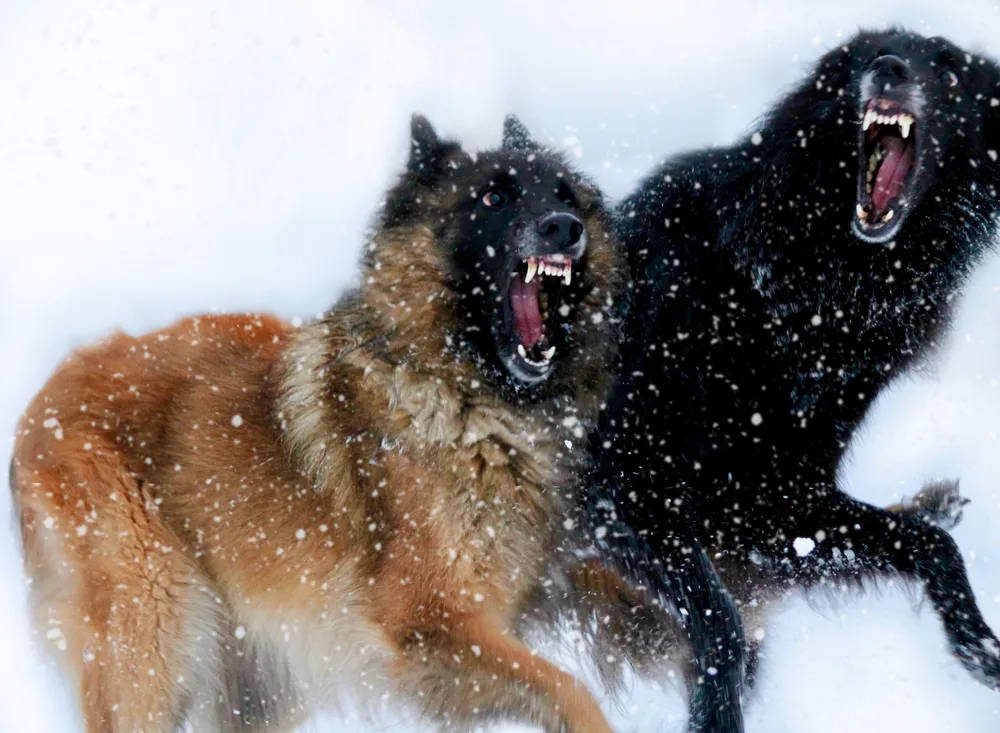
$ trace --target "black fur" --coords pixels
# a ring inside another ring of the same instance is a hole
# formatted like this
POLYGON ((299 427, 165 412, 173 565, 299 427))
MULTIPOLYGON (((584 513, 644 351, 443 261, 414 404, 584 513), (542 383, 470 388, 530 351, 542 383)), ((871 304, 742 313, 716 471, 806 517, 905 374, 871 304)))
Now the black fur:
POLYGON ((593 442, 596 469, 589 506, 600 546, 608 560, 674 607, 692 642, 697 689, 691 700, 691 730, 730 733, 743 730, 740 701, 748 659, 740 616, 716 568, 755 562, 774 583, 836 584, 892 572, 922 583, 943 624, 953 653, 983 684, 1000 689, 1000 643, 982 619, 955 543, 946 532, 913 516, 900 516, 855 500, 836 488, 835 475, 847 444, 881 388, 935 343, 962 282, 993 241, 998 206, 996 148, 1000 147, 1000 71, 991 60, 965 52, 945 40, 896 31, 862 33, 820 60, 812 74, 773 108, 757 132, 732 147, 699 151, 669 159, 618 207, 619 223, 633 280, 620 377, 593 442), (878 56, 900 56, 925 100, 916 127, 921 156, 899 213, 906 218, 889 242, 863 241, 852 224, 858 198, 861 79, 878 56))

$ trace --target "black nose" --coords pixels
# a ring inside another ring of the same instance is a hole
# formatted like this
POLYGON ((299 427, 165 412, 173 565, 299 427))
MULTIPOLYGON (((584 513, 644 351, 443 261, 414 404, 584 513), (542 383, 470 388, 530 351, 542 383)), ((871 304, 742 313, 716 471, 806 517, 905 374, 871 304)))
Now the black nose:
POLYGON ((572 214, 564 212, 546 214, 537 223, 538 232, 548 245, 558 248, 566 248, 571 247, 579 242, 584 230, 582 222, 572 214))
POLYGON ((879 90, 883 90, 887 86, 898 85, 910 80, 910 67, 900 57, 893 55, 883 55, 875 59, 869 69, 874 72, 873 81, 879 90))

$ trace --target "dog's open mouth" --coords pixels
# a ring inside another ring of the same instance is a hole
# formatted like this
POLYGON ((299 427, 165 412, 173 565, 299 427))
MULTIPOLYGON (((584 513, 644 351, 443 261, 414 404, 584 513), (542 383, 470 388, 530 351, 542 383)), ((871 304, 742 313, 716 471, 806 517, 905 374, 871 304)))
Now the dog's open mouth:
POLYGON ((506 360, 511 371, 520 380, 529 383, 540 382, 548 376, 560 347, 564 345, 562 324, 568 322, 572 307, 568 294, 574 276, 573 259, 566 255, 555 254, 528 258, 521 261, 510 275, 509 306, 512 319, 511 346, 512 352, 506 360))
POLYGON ((861 237, 870 241, 884 241, 894 235, 904 216, 910 187, 918 159, 918 121, 915 114, 901 103, 875 97, 865 105, 859 144, 860 166, 858 185, 858 196, 854 220, 855 231, 861 237))

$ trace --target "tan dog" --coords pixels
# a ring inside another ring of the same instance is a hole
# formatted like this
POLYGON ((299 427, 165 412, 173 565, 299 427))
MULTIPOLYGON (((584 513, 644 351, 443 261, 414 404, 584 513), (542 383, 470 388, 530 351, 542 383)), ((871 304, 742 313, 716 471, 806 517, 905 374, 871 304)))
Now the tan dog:
POLYGON ((516 120, 508 119, 503 148, 472 158, 417 117, 408 170, 389 195, 364 256, 362 285, 316 322, 297 331, 273 317, 246 315, 194 317, 137 339, 121 333, 69 357, 34 400, 19 425, 12 475, 39 627, 76 684, 89 732, 173 731, 186 719, 199 731, 288 730, 347 691, 368 697, 402 694, 433 721, 461 725, 499 716, 578 733, 611 731, 598 706, 580 682, 541 658, 510 633, 533 586, 545 573, 556 529, 567 520, 570 494, 585 453, 585 437, 606 390, 619 266, 599 193, 555 154, 536 147, 516 120))

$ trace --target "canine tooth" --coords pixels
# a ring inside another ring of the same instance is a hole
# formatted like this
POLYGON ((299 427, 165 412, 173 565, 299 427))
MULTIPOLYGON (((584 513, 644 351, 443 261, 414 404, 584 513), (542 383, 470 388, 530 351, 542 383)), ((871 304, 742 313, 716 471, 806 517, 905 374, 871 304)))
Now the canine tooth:
POLYGON ((544 357, 546 361, 551 361, 556 351, 556 347, 553 345, 548 349, 542 352, 542 356, 544 357))
POLYGON ((865 113, 863 125, 863 130, 867 131, 871 125, 877 118, 877 113, 870 109, 865 113))
POLYGON ((894 212, 891 208, 886 213, 882 218, 882 222, 887 222, 891 220, 893 216, 894 212))
POLYGON ((537 261, 533 258, 528 258, 528 262, 527 271, 525 278, 525 283, 529 283, 535 276, 539 266, 537 261))
POLYGON ((572 267, 569 263, 563 271, 563 280, 565 285, 570 285, 572 276, 572 267))
POLYGON ((864 208, 860 204, 856 204, 856 213, 857 217, 863 220, 866 216, 864 208))
POLYGON ((906 139, 909 134, 911 125, 913 124, 913 119, 907 115, 905 118, 901 116, 899 121, 899 125, 901 132, 902 138, 906 139))
POLYGON ((519 355, 523 358, 527 358, 526 354, 526 350, 523 344, 518 344, 517 350, 519 355))

